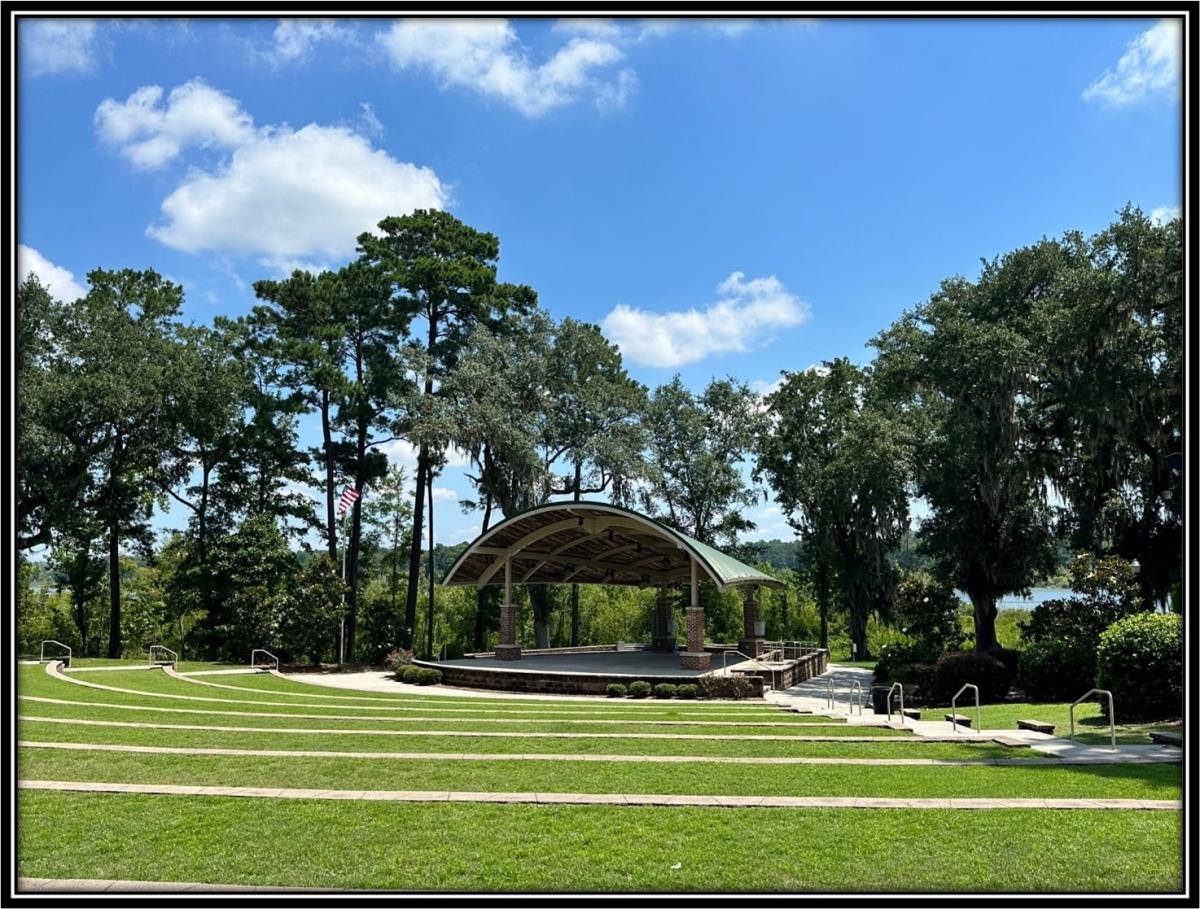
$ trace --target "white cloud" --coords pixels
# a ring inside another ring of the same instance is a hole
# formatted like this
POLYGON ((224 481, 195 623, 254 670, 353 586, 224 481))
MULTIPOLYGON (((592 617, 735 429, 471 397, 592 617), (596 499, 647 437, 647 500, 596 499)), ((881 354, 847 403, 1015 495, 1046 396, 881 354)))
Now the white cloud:
POLYGON ((1132 41, 1118 61, 1115 69, 1110 69, 1086 88, 1082 97, 1086 100, 1098 100, 1116 106, 1131 104, 1156 94, 1179 93, 1181 62, 1181 23, 1179 19, 1163 19, 1132 41))
POLYGON ((33 273, 38 279, 51 293, 54 298, 64 302, 72 302, 86 295, 86 289, 76 281, 73 273, 49 261, 35 249, 19 243, 17 263, 19 279, 22 283, 33 273))
POLYGON ((444 487, 434 486, 433 491, 433 498, 435 502, 442 501, 457 501, 458 496, 455 490, 444 487))
POLYGON ((779 539, 790 541, 796 537, 796 531, 790 526, 779 505, 771 501, 744 515, 756 525, 754 530, 746 532, 743 536, 744 540, 753 542, 779 539))
POLYGON ((163 103, 163 87, 149 84, 136 90, 123 103, 107 97, 97 108, 94 119, 98 134, 103 141, 116 148, 137 167, 149 169, 161 167, 173 160, 187 147, 231 148, 246 143, 254 136, 253 120, 233 98, 209 86, 202 79, 194 79, 173 89, 163 103))
POLYGON ((149 235, 170 247, 191 253, 212 252, 222 256, 252 256, 280 273, 295 268, 316 269, 354 254, 356 237, 386 216, 406 214, 418 208, 444 208, 449 194, 433 170, 394 159, 359 132, 344 126, 307 125, 295 131, 286 125, 257 128, 235 99, 195 79, 165 94, 161 86, 142 86, 123 102, 106 99, 96 111, 96 124, 101 137, 140 167, 161 167, 192 147, 220 148, 229 154, 209 170, 193 166, 161 204, 162 218, 147 229, 149 235))
POLYGON ((359 132, 368 137, 376 139, 381 138, 385 132, 385 127, 376 114, 372 105, 368 102, 360 102, 361 113, 358 122, 360 128, 359 132))
POLYGON ((466 88, 507 103, 526 116, 534 118, 586 96, 608 106, 627 97, 632 83, 629 76, 616 74, 617 84, 595 75, 621 60, 625 54, 613 43, 593 37, 574 37, 541 64, 535 64, 508 22, 501 19, 472 20, 401 20, 377 37, 394 66, 402 70, 411 68, 430 72, 444 87, 466 88))
POLYGON ((71 72, 91 72, 96 66, 96 54, 97 25, 93 21, 81 19, 40 19, 21 23, 19 27, 21 55, 31 74, 35 75, 71 72))
POLYGON ((323 41, 344 39, 350 32, 332 19, 284 19, 279 21, 273 33, 271 46, 260 53, 268 62, 277 67, 301 61, 307 58, 316 44, 323 41))
MULTIPOLYGON (((405 439, 397 439, 380 447, 380 451, 384 453, 392 466, 402 468, 405 472, 407 478, 411 483, 415 478, 417 470, 417 448, 405 439)), ((470 466, 469 458, 457 448, 451 447, 446 453, 446 468, 458 468, 470 466)), ((435 490, 435 500, 437 495, 435 490)))
POLYGON ((1160 206, 1153 209, 1149 216, 1150 221, 1157 225, 1161 225, 1166 224, 1180 217, 1181 213, 1181 209, 1179 205, 1172 206, 1160 206))
POLYGON ((743 272, 734 272, 717 287, 719 298, 705 309, 657 313, 620 304, 605 317, 602 324, 603 331, 631 360, 644 365, 671 368, 698 361, 714 354, 748 351, 768 341, 773 331, 803 324, 811 317, 808 305, 790 291, 774 276, 746 280, 743 272))

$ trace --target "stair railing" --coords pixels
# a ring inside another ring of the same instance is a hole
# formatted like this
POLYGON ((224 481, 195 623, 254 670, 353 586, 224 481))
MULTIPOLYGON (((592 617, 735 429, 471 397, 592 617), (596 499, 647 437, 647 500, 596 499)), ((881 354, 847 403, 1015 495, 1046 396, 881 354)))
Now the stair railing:
POLYGON ((1093 694, 1104 694, 1108 700, 1108 715, 1110 730, 1110 750, 1116 753, 1117 749, 1115 738, 1115 715, 1113 705, 1113 697, 1111 691, 1097 688, 1092 688, 1070 705, 1069 711, 1070 729, 1070 738, 1072 742, 1076 742, 1074 718, 1073 716, 1075 707, 1093 694))
POLYGON ((903 685, 895 681, 889 690, 887 696, 888 720, 890 724, 892 712, 892 693, 899 688, 900 718, 901 725, 905 721, 904 711, 904 700, 903 685))
POLYGON ((981 718, 979 690, 977 686, 971 683, 965 683, 958 691, 951 700, 951 717, 950 722, 956 733, 961 732, 959 725, 956 720, 956 701, 959 696, 969 688, 974 690, 975 697, 976 717, 976 727, 977 731, 982 729, 981 718))
POLYGON ((64 668, 70 668, 73 651, 71 647, 56 640, 49 639, 41 641, 41 646, 39 662, 48 662, 45 653, 45 648, 47 644, 52 644, 66 651, 65 659, 61 654, 56 658, 64 662, 64 668))
POLYGON ((256 664, 256 656, 259 654, 264 654, 272 660, 274 664, 274 669, 279 670, 279 661, 278 657, 269 651, 261 648, 257 648, 251 651, 250 669, 256 669, 265 667, 265 663, 261 664, 256 664))

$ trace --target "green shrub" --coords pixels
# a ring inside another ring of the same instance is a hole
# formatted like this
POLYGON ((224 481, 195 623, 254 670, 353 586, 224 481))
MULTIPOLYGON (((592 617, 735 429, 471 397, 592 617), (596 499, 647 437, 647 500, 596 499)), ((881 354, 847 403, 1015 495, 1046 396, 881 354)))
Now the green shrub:
POLYGON ((1101 634, 1097 656, 1097 687, 1111 690, 1118 722, 1172 719, 1181 716, 1183 666, 1182 617, 1177 614, 1139 613, 1119 620, 1101 634))
POLYGON ((401 666, 396 675, 400 682, 412 684, 416 684, 420 673, 424 670, 410 663, 401 666))
POLYGON ((620 698, 624 698, 627 693, 627 689, 625 685, 620 683, 609 683, 606 688, 607 697, 620 698))
POLYGON ((965 682, 978 686, 981 703, 991 703, 1001 700, 1007 695, 1011 682, 1011 673, 1004 663, 991 654, 972 651, 962 651, 944 654, 933 666, 930 695, 932 699, 940 704, 948 704, 965 682))
POLYGON ((903 675, 907 667, 913 664, 929 663, 929 659, 923 659, 924 648, 914 643, 902 641, 885 645, 881 648, 874 672, 875 682, 881 684, 904 680, 903 675))
POLYGON ((699 693, 699 689, 697 685, 691 684, 681 684, 676 687, 676 697, 679 699, 691 700, 696 699, 699 693))
POLYGON ((923 571, 915 571, 906 575, 897 586, 893 602, 896 624, 907 639, 901 646, 910 654, 910 662, 930 663, 935 661, 942 653, 956 650, 963 645, 965 637, 959 617, 961 601, 951 586, 943 583, 923 571))
POLYGON ((628 687, 629 695, 634 698, 639 699, 647 698, 651 692, 651 685, 647 682, 639 680, 631 683, 628 687))
POLYGON ((1096 667, 1095 652, 1074 643, 1052 638, 1031 643, 1022 651, 1016 681, 1017 685, 1032 701, 1053 701, 1074 700, 1094 685, 1096 667))
POLYGON ((699 687, 706 698, 740 700, 751 695, 753 691, 752 683, 746 678, 742 676, 727 676, 712 675, 708 676, 701 676, 698 681, 699 687))
POLYGON ((675 697, 677 692, 677 686, 670 683, 661 683, 654 686, 653 691, 654 697, 658 699, 670 699, 675 697))
POLYGON ((440 684, 442 678, 442 674, 439 670, 431 668, 424 668, 417 680, 417 685, 429 685, 440 684))

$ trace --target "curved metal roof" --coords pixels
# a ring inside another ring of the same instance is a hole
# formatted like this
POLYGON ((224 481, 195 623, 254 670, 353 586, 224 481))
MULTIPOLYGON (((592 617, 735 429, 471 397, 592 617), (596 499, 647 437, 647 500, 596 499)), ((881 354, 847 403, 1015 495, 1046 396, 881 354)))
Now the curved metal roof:
POLYGON ((550 503, 505 519, 475 539, 453 564, 442 583, 447 586, 503 584, 505 558, 511 559, 513 584, 601 583, 647 587, 690 583, 691 562, 694 558, 708 578, 721 589, 738 585, 784 586, 778 580, 651 518, 634 511, 606 503, 582 501, 550 503))

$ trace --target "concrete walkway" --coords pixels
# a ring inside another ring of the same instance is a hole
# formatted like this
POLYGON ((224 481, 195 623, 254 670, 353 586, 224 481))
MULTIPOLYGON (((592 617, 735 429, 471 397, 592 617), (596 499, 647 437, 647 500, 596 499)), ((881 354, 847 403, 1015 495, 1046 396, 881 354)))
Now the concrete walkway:
POLYGON ((681 795, 594 793, 464 792, 397 790, 332 790, 58 781, 18 780, 19 789, 103 793, 358 801, 605 805, 675 807, 844 808, 883 809, 1031 809, 1160 810, 1180 810, 1181 802, 1177 800, 1103 799, 901 798, 681 795))
POLYGON ((491 762, 498 761, 628 762, 635 763, 712 763, 754 765, 800 765, 927 766, 1065 766, 1095 763, 1087 760, 1047 758, 985 758, 977 759, 816 757, 782 756, 773 757, 700 755, 625 755, 617 754, 446 752, 373 752, 361 751, 250 749, 204 747, 200 748, 57 742, 18 741, 18 747, 28 748, 150 754, 227 756, 244 757, 332 758, 491 762))
MULTIPOLYGON (((1074 742, 1069 739, 1023 729, 980 729, 953 728, 947 720, 920 720, 904 719, 897 713, 891 717, 873 714, 870 702, 870 690, 873 684, 873 670, 831 664, 827 672, 786 690, 768 692, 765 699, 782 707, 842 720, 851 725, 883 726, 910 731, 918 739, 944 741, 980 742, 989 740, 1014 746, 1023 746, 1074 763, 1143 763, 1180 762, 1182 755, 1181 749, 1155 744, 1119 744, 1115 752, 1108 746, 1074 742), (850 712, 850 687, 853 681, 859 681, 864 694, 863 713, 850 712), (832 709, 827 699, 827 682, 830 678, 834 683, 834 703, 832 709)), ((958 711, 973 718, 973 708, 961 707, 958 711)))

